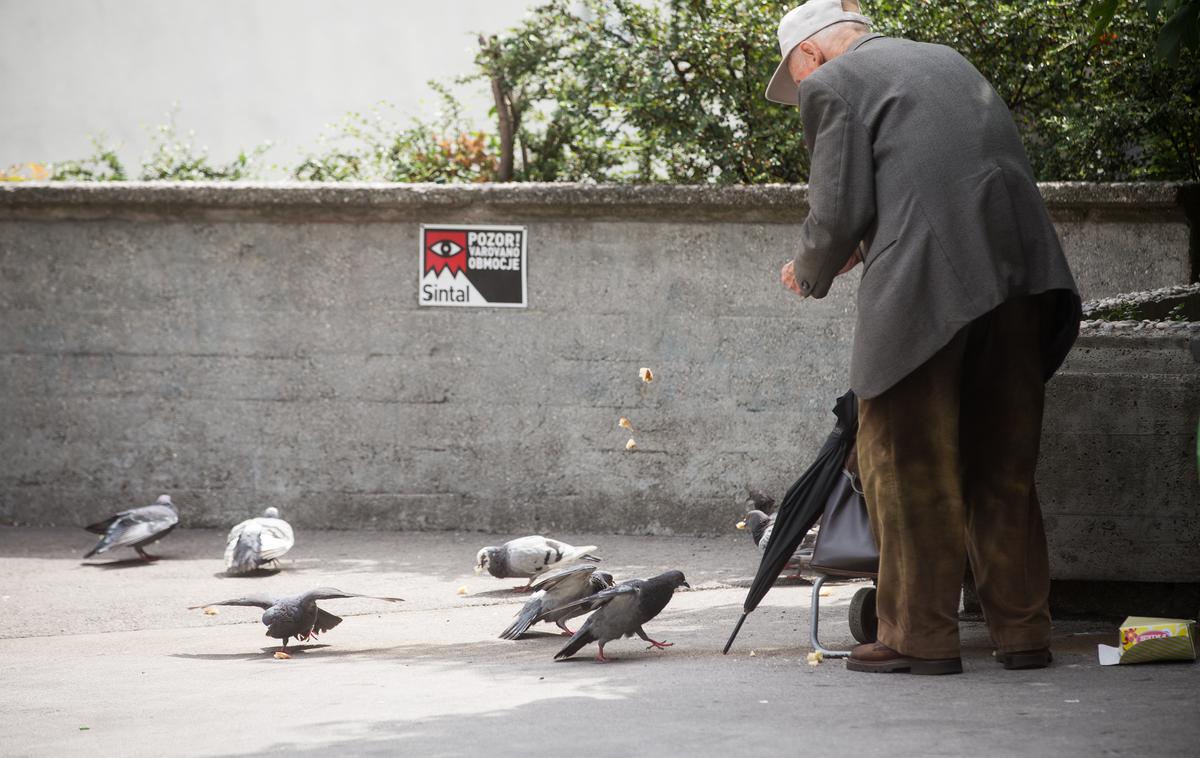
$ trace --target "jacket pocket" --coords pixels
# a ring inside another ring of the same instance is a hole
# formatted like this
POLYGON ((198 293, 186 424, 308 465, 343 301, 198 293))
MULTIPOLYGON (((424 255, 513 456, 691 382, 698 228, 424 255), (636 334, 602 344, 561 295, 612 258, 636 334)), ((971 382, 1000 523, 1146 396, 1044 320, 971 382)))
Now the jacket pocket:
POLYGON ((866 277, 866 274, 874 264, 879 259, 894 248, 898 242, 897 238, 883 246, 878 252, 869 254, 867 258, 864 262, 864 267, 862 276, 866 277))

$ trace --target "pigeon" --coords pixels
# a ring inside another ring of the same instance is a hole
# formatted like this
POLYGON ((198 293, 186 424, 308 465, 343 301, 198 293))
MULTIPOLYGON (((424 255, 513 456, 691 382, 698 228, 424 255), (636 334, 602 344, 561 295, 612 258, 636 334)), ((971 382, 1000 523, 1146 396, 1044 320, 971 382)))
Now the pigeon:
MULTIPOLYGON (((754 509, 748 511, 740 522, 735 526, 739 529, 748 529, 753 541, 760 551, 765 551, 769 543, 777 514, 764 512, 774 506, 774 500, 761 492, 749 490, 746 505, 754 505, 754 509)), ((811 558, 819 530, 819 522, 805 536, 784 568, 801 571, 811 558)))
POLYGON ((155 504, 122 511, 104 520, 84 527, 87 531, 102 535, 97 544, 84 555, 85 559, 116 548, 132 547, 143 560, 149 561, 156 559, 144 551, 143 547, 164 537, 176 527, 179 519, 169 495, 163 494, 157 500, 155 504))
POLYGON ((679 586, 690 587, 681 571, 669 571, 651 578, 629 580, 563 607, 559 612, 569 610, 572 606, 581 605, 596 609, 569 641, 555 656, 555 661, 568 658, 593 641, 598 643, 597 662, 603 663, 611 659, 604 656, 604 645, 609 641, 636 634, 649 643, 651 648, 665 648, 674 644, 651 639, 643 629, 643 625, 655 617, 671 600, 674 592, 679 586))
POLYGON ((259 607, 266 610, 261 620, 268 628, 265 636, 283 640, 281 652, 286 652, 287 641, 293 637, 300 641, 312 640, 340 624, 342 619, 318 607, 315 601, 346 598, 366 598, 394 602, 403 602, 401 598, 374 596, 349 593, 331 587, 322 587, 295 596, 277 597, 266 595, 255 595, 189 607, 189 611, 214 605, 259 607))
POLYGON ((291 525, 279 518, 278 508, 270 507, 264 511, 263 516, 245 520, 233 527, 229 533, 224 556, 227 574, 235 575, 248 573, 277 560, 289 551, 294 544, 294 534, 291 525))
POLYGON ((516 640, 534 624, 540 621, 553 622, 569 637, 575 633, 564 624, 567 620, 589 612, 591 607, 577 606, 564 610, 562 606, 591 595, 613 586, 612 574, 596 570, 596 565, 582 564, 541 575, 532 585, 534 593, 519 612, 515 621, 498 636, 503 639, 516 640))
POLYGON ((487 546, 478 551, 475 572, 480 573, 485 569, 495 578, 529 578, 529 582, 525 585, 514 588, 518 591, 529 591, 534 577, 558 565, 581 560, 600 563, 601 559, 588 552, 597 549, 594 545, 575 547, 557 540, 535 535, 512 540, 501 546, 487 546))

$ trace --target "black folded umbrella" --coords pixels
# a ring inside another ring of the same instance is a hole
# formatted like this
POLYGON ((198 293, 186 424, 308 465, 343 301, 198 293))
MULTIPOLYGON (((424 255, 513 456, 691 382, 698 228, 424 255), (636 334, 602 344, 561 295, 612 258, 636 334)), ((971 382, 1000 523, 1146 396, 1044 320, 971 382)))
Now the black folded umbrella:
POLYGON ((828 499, 841 474, 846 457, 856 438, 858 423, 857 399, 852 390, 838 399, 833 411, 837 419, 837 423, 812 464, 788 490, 777 513, 769 543, 763 554, 757 573, 744 602, 743 612, 722 652, 728 652, 747 617, 758 606, 788 562, 804 537, 823 513, 828 499))

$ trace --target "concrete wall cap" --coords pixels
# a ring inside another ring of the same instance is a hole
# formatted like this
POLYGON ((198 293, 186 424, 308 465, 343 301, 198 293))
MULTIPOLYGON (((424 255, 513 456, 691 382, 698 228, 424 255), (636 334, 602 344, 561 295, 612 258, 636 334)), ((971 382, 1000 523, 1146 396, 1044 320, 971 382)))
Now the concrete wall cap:
MULTIPOLYGON (((397 220, 441 209, 503 210, 525 216, 660 218, 664 212, 686 212, 691 220, 743 219, 747 221, 797 223, 807 206, 807 185, 659 185, 560 183, 469 184, 178 182, 16 182, 0 184, 0 218, 73 218, 165 216, 273 217, 301 215, 307 220, 397 220)), ((1120 183, 1052 182, 1039 185, 1052 212, 1156 210, 1183 216, 1181 194, 1190 184, 1163 182, 1120 183)))

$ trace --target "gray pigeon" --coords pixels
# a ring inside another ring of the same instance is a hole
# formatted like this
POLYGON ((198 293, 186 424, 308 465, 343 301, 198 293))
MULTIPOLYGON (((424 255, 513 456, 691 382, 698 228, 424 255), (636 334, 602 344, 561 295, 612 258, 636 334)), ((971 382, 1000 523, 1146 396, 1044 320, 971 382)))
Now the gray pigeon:
POLYGON ((246 520, 233 527, 228 536, 224 557, 227 573, 232 575, 249 573, 280 558, 289 551, 294 544, 294 534, 291 525, 279 518, 279 512, 274 506, 264 510, 263 516, 246 520))
MULTIPOLYGON (((771 497, 753 489, 748 489, 748 495, 745 505, 753 507, 736 526, 740 529, 747 529, 753 541, 760 551, 765 551, 769 544, 776 518, 776 513, 768 513, 775 501, 771 497)), ((804 537, 793 555, 788 561, 785 568, 801 572, 811 559, 819 530, 819 522, 804 537)))
POLYGON ((650 639, 643 629, 643 625, 655 617, 670 601, 676 589, 681 586, 690 587, 681 571, 669 571, 646 580, 639 579, 629 580, 563 607, 565 611, 573 605, 584 605, 597 609, 585 622, 566 645, 554 656, 557 661, 571 656, 593 641, 599 643, 596 661, 602 663, 611 660, 604 656, 604 645, 612 640, 636 634, 655 648, 669 647, 673 644, 650 639))
POLYGON ((498 636, 503 639, 516 640, 534 624, 542 621, 555 623, 568 636, 575 634, 564 624, 567 620, 589 612, 592 608, 584 606, 574 606, 564 610, 563 606, 613 586, 612 574, 596 570, 594 565, 582 564, 541 575, 531 586, 535 592, 517 615, 516 620, 498 636))
POLYGON ((164 537, 176 527, 179 519, 169 495, 163 494, 157 500, 155 504, 122 511, 104 520, 84 527, 87 531, 102 535, 97 544, 84 555, 85 559, 117 548, 132 547, 143 560, 154 560, 154 556, 147 554, 142 548, 164 537))
POLYGON ((537 535, 512 540, 500 546, 487 546, 478 551, 475 572, 480 573, 485 569, 495 578, 529 578, 531 582, 513 589, 520 591, 529 591, 534 577, 558 565, 581 560, 600 562, 600 558, 589 553, 597 548, 593 545, 576 547, 563 542, 537 535))
POLYGON ((281 651, 285 651, 288 640, 293 637, 300 641, 308 641, 340 624, 342 619, 318 607, 315 601, 346 598, 366 598, 394 602, 403 602, 401 598, 373 596, 348 593, 329 587, 322 587, 298 595, 287 597, 276 597, 265 595, 255 595, 213 603, 189 607, 191 611, 214 605, 259 607, 266 610, 262 617, 262 623, 268 627, 266 636, 283 640, 281 651))

